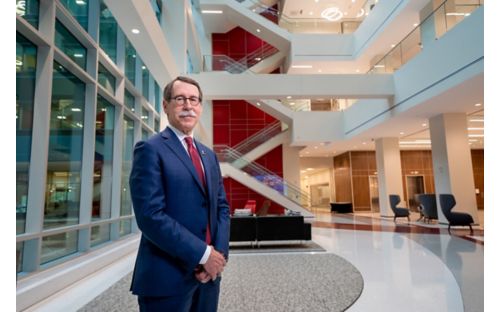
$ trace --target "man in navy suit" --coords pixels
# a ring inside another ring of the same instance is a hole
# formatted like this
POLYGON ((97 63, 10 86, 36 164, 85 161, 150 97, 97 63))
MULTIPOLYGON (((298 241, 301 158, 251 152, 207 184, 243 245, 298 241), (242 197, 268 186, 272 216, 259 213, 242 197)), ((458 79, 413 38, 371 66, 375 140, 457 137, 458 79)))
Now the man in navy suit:
POLYGON ((132 201, 137 223, 142 232, 141 239, 132 280, 131 291, 138 296, 140 311, 217 311, 221 275, 228 255, 230 218, 229 210, 218 161, 213 151, 197 141, 193 140, 193 130, 199 120, 202 110, 202 92, 198 82, 186 77, 178 77, 165 87, 164 92, 163 108, 168 117, 169 125, 164 131, 136 144, 130 182, 132 201))

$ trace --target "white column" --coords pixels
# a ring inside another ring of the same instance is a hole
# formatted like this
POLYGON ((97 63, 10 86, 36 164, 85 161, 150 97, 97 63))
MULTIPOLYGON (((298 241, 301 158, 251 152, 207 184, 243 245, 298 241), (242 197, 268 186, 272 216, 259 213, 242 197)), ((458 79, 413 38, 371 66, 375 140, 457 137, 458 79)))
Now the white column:
POLYGON ((455 211, 462 211, 471 214, 475 221, 477 220, 477 211, 471 153, 468 142, 467 117, 465 113, 452 113, 448 114, 441 114, 431 118, 429 123, 430 128, 435 190, 437 197, 439 222, 447 222, 441 210, 439 202, 438 194, 454 194, 457 204, 455 211))
POLYGON ((176 63, 177 64, 181 74, 185 74, 187 69, 186 55, 187 47, 187 23, 186 14, 187 0, 166 0, 164 3, 161 26, 167 40, 170 44, 170 48, 176 63))
POLYGON ((390 207, 389 200, 389 194, 399 194, 402 201, 404 198, 401 159, 399 145, 399 138, 380 138, 375 141, 376 149, 377 175, 378 176, 380 216, 393 216, 393 213, 390 207))

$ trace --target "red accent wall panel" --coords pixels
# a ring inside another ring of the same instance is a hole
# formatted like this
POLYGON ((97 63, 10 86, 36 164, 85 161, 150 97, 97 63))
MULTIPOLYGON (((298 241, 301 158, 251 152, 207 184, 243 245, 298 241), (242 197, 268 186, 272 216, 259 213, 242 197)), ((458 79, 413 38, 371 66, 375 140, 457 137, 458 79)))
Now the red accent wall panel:
MULTIPOLYGON (((213 135, 214 145, 224 144, 232 147, 243 141, 269 124, 277 120, 276 119, 243 100, 213 100, 213 127, 214 131, 213 135)), ((237 27, 225 34, 212 34, 212 38, 213 54, 220 54, 227 55, 235 60, 239 60, 249 54, 257 50, 261 49, 265 42, 252 34, 247 32, 241 28, 237 27)), ((236 208, 243 208, 247 200, 252 199, 257 200, 257 210, 261 207, 263 202, 266 198, 229 178, 225 178, 224 184, 230 206, 232 212, 236 208)), ((258 159, 257 162, 279 176, 283 177, 282 148, 281 146, 258 159)), ((268 213, 275 214, 280 214, 284 213, 284 208, 276 203, 272 202, 268 213)), ((274 72, 279 74, 279 69, 274 72)))

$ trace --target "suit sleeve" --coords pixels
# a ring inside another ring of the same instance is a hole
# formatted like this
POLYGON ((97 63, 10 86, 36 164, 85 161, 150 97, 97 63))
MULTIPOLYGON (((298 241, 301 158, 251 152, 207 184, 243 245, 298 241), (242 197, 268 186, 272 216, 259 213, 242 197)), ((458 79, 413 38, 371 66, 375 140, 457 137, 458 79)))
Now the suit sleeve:
POLYGON ((133 166, 130 177, 130 187, 133 206, 138 226, 147 239, 163 251, 171 256, 180 260, 188 270, 193 270, 196 266, 206 250, 206 243, 197 237, 171 217, 165 213, 165 189, 163 184, 162 167, 158 153, 156 149, 151 143, 145 142, 138 142, 135 147, 134 152, 133 166))
POLYGON ((219 164, 215 156, 216 167, 218 172, 218 177, 219 185, 218 183, 217 204, 217 229, 215 245, 214 244, 215 249, 223 253, 226 259, 228 259, 229 242, 230 228, 230 212, 229 205, 226 198, 226 194, 224 188, 223 179, 221 173, 219 164))

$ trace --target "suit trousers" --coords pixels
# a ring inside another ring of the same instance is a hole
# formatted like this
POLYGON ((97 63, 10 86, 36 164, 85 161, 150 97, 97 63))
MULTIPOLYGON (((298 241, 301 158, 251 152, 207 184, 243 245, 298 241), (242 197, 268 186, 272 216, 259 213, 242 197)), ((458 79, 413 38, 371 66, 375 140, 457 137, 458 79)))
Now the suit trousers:
POLYGON ((142 296, 138 296, 138 300, 140 312, 217 312, 221 278, 219 277, 214 281, 210 281, 204 284, 200 283, 186 294, 175 296, 156 297, 142 296))

